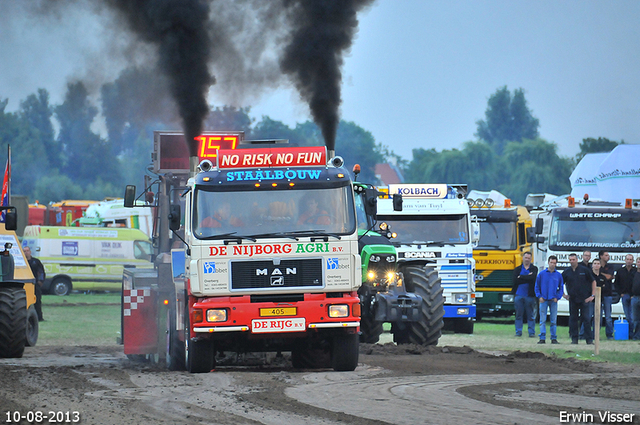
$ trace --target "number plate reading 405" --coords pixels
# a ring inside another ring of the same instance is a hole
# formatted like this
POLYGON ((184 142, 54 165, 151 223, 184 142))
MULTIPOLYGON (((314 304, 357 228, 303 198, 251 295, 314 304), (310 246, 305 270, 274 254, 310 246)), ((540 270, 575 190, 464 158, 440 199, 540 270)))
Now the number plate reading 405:
POLYGON ((274 318, 272 319, 256 319, 252 320, 252 332, 255 333, 288 332, 297 332, 306 331, 305 318, 274 318))
POLYGON ((297 312, 297 307, 287 307, 283 308, 260 308, 260 317, 285 316, 295 316, 297 312))

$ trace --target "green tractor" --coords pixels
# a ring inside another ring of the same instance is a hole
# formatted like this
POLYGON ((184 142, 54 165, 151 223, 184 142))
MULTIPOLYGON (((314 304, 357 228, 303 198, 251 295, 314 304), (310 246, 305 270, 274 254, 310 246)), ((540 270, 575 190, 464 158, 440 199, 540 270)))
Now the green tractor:
MULTIPOLYGON (((392 332, 399 332, 407 328, 410 323, 422 320, 421 309, 423 302, 422 297, 412 292, 407 292, 403 282, 403 275, 397 272, 397 251, 390 241, 394 234, 383 222, 376 230, 376 209, 379 192, 370 184, 354 182, 354 188, 358 218, 359 246, 361 255, 362 273, 362 285, 358 291, 361 303, 360 343, 377 343, 383 331, 383 322, 392 322, 392 332)), ((409 342, 400 339, 393 337, 398 342, 409 342)))

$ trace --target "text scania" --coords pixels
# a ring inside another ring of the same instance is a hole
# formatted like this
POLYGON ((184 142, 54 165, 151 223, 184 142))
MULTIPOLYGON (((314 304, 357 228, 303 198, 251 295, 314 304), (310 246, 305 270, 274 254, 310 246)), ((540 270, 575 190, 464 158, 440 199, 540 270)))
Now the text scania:
POLYGON ((229 171, 226 175, 226 179, 228 182, 235 181, 265 181, 288 180, 296 179, 303 180, 307 179, 311 180, 315 180, 319 179, 322 170, 310 170, 300 169, 298 170, 263 170, 241 171, 229 171))

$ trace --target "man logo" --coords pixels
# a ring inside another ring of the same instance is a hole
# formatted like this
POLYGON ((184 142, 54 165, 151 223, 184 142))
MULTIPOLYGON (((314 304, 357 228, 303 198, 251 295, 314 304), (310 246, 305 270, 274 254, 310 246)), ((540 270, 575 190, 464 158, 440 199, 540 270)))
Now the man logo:
MULTIPOLYGON (((291 268, 287 267, 285 270, 285 274, 288 275, 296 275, 297 273, 297 268, 291 268)), ((268 269, 264 268, 266 269, 256 269, 256 276, 260 276, 262 275, 266 276, 270 273, 268 273, 268 269)), ((275 268, 271 273, 271 275, 283 275, 282 271, 278 268, 275 268)))
POLYGON ((216 267, 215 262, 205 262, 204 265, 204 270, 205 274, 209 274, 216 273, 216 267))
POLYGON ((284 276, 271 276, 271 283, 270 281, 271 286, 283 286, 284 284, 284 276))
POLYGON ((337 270, 339 267, 339 259, 337 258, 328 258, 327 261, 327 269, 330 270, 337 270))

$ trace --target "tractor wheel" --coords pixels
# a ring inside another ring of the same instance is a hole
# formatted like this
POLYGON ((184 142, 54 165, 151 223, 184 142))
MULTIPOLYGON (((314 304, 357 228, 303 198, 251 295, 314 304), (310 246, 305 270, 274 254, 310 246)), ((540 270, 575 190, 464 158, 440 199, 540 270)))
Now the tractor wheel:
POLYGON ((176 328, 176 313, 174 308, 167 309, 167 336, 166 359, 166 364, 168 369, 174 371, 181 371, 185 370, 185 345, 179 338, 179 332, 176 328))
POLYGON ((212 341, 208 339, 204 339, 198 340, 190 338, 190 324, 189 315, 188 312, 185 316, 185 342, 184 344, 185 360, 187 371, 191 373, 207 373, 214 369, 216 364, 215 357, 214 346, 212 341))
POLYGON ((26 306, 27 302, 26 293, 23 288, 9 287, 2 287, 0 290, 0 358, 18 358, 22 357, 27 340, 27 310, 26 306))
POLYGON ((36 345, 38 337, 39 331, 39 322, 37 313, 34 305, 31 305, 28 310, 27 315, 26 345, 27 346, 32 347, 36 345))
POLYGON ((359 352, 359 343, 357 334, 346 334, 333 337, 331 360, 332 368, 336 371, 351 371, 355 370, 358 364, 359 352))
POLYGON ((407 291, 412 292, 422 297, 421 318, 418 322, 405 323, 395 327, 399 329, 398 336, 394 335, 394 340, 398 343, 413 343, 421 345, 437 345, 443 329, 444 305, 443 291, 438 273, 435 267, 429 266, 420 267, 414 266, 406 266, 403 270, 407 291))
POLYGON ((362 314, 360 320, 360 329, 361 333, 360 338, 360 342, 365 343, 369 343, 374 344, 378 342, 381 335, 383 331, 383 322, 378 321, 374 320, 374 313, 369 306, 362 308, 362 314))

